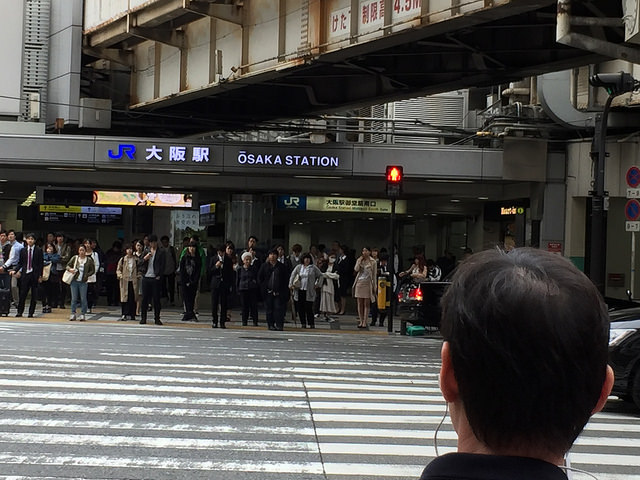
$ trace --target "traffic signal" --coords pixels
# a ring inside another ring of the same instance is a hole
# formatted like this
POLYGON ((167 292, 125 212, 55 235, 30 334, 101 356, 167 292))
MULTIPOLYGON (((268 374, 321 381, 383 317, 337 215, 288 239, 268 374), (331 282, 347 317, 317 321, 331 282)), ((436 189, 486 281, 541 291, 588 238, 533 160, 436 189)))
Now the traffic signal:
POLYGON ((393 166, 386 166, 386 186, 387 196, 393 197, 397 197, 402 193, 403 171, 403 167, 395 165, 393 166))
POLYGON ((630 73, 620 72, 618 73, 604 73, 592 75, 589 80, 590 84, 595 87, 601 87, 605 88, 609 95, 617 96, 629 92, 633 91, 640 86, 630 73))

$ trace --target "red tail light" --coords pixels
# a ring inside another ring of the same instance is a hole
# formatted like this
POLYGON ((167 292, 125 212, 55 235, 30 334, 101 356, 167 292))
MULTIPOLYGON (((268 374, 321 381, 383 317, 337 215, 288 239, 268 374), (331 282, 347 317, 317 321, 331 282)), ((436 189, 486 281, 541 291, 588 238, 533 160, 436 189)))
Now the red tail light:
POLYGON ((411 288, 409 291, 409 295, 408 295, 410 300, 422 301, 423 299, 423 294, 419 286, 416 288, 411 288))

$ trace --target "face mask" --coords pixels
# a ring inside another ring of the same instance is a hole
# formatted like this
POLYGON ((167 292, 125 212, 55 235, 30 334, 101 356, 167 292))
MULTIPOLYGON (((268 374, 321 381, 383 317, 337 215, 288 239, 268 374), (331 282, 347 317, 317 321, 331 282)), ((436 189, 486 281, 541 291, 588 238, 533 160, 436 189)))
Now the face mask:
POLYGON ((333 263, 335 262, 335 258, 331 257, 330 259, 329 257, 329 263, 333 263))

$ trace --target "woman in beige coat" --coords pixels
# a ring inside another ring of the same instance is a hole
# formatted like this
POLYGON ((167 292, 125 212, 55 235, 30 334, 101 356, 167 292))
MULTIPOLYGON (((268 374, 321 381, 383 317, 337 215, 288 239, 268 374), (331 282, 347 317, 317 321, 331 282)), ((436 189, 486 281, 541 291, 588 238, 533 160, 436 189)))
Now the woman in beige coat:
POLYGON ((139 260, 133 253, 133 245, 128 245, 125 250, 125 254, 118 262, 116 274, 119 281, 120 297, 122 311, 121 321, 129 320, 135 320, 136 310, 136 306, 138 299, 138 294, 139 290, 138 286, 140 278, 138 266, 139 260))
POLYGON ((358 316, 359 319, 358 328, 367 328, 367 322, 371 303, 376 299, 377 281, 377 267, 376 262, 371 256, 371 249, 365 246, 362 250, 362 254, 357 260, 354 268, 355 278, 352 290, 357 302, 358 316))

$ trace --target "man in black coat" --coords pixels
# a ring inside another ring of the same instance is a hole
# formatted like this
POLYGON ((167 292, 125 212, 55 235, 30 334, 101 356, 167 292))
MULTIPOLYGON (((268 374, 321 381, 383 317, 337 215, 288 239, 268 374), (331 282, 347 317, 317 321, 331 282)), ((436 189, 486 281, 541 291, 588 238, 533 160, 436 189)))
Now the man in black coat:
POLYGON ((160 319, 161 305, 161 292, 165 267, 166 257, 166 252, 158 247, 158 239, 156 235, 150 235, 149 239, 150 243, 150 249, 144 256, 141 268, 142 278, 142 284, 141 317, 140 324, 145 324, 147 319, 148 306, 151 300, 153 306, 155 325, 163 325, 160 319))
POLYGON ((266 313, 266 318, 269 330, 277 330, 282 331, 284 326, 284 318, 286 306, 288 299, 288 283, 289 277, 285 265, 278 261, 278 252, 275 248, 270 251, 266 262, 262 264, 258 273, 258 282, 260 286, 265 303, 266 313))
POLYGON ((212 315, 212 328, 218 328, 218 319, 220 320, 220 328, 226 328, 225 324, 227 320, 228 299, 234 283, 234 276, 232 256, 234 252, 234 245, 231 241, 227 241, 225 245, 222 245, 217 248, 217 254, 211 258, 209 265, 209 272, 211 276, 211 293, 212 315), (220 308, 220 316, 218 317, 218 308, 220 308))
POLYGON ((35 245, 35 237, 33 233, 27 233, 26 238, 27 246, 20 251, 18 264, 13 272, 14 275, 21 279, 21 283, 16 317, 21 317, 24 311, 27 294, 31 291, 31 296, 28 317, 33 317, 35 312, 37 297, 38 286, 42 281, 42 275, 44 262, 42 250, 35 245))

